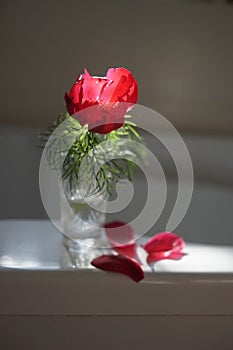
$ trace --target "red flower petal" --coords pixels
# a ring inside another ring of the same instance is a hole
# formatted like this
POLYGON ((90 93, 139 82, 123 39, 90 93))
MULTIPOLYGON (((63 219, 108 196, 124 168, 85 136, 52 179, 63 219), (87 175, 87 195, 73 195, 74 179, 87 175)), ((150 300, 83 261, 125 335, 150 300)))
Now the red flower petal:
POLYGON ((82 88, 83 86, 83 98, 82 103, 89 102, 87 103, 97 102, 100 100, 100 96, 102 91, 109 81, 105 78, 91 77, 85 68, 83 76, 82 74, 83 83, 82 88))
POLYGON ((102 101, 107 102, 129 102, 135 104, 137 100, 138 96, 138 91, 137 84, 131 73, 127 69, 123 68, 110 68, 107 72, 106 77, 111 81, 108 85, 103 91, 101 97, 102 101))
MULTIPOLYGON (((88 124, 89 131, 104 134, 108 133, 113 130, 120 128, 124 123, 124 118, 126 111, 125 106, 120 105, 116 107, 111 104, 110 103, 107 107, 99 104, 96 102, 92 102, 92 106, 87 100, 85 104, 85 109, 83 109, 76 114, 72 116, 79 121, 81 125, 88 124)), ((126 104, 121 104, 124 105, 126 104)))
POLYGON ((173 233, 169 232, 163 232, 155 235, 151 238, 143 245, 142 246, 148 253, 147 262, 150 263, 161 260, 166 259, 178 260, 182 258, 185 254, 181 252, 184 247, 184 242, 182 238, 173 233))
POLYGON ((162 252, 150 253, 147 258, 147 263, 149 264, 157 261, 166 259, 173 260, 179 260, 184 256, 187 254, 180 252, 175 252, 169 251, 171 252, 162 252))
POLYGON ((66 92, 64 96, 64 98, 66 103, 68 114, 69 112, 70 116, 74 114, 75 113, 74 109, 74 105, 71 98, 70 97, 66 92))
POLYGON ((143 245, 142 246, 148 253, 152 253, 164 251, 180 251, 182 250, 184 246, 184 242, 182 238, 173 233, 169 232, 162 232, 157 234, 152 237, 143 245))
POLYGON ((129 258, 123 255, 102 255, 92 260, 91 264, 95 267, 102 270, 120 273, 126 275, 136 282, 138 282, 144 278, 144 273, 140 265, 136 260, 132 259, 129 258))
POLYGON ((125 255, 131 258, 135 258, 136 253, 135 250, 135 244, 133 232, 132 227, 129 225, 119 221, 113 221, 115 222, 108 223, 104 225, 106 235, 110 243, 114 250, 120 254, 125 255))

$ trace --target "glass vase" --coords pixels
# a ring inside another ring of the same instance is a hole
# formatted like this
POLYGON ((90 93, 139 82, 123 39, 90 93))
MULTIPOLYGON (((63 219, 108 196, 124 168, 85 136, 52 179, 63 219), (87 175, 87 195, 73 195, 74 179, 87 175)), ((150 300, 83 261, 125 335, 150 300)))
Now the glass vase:
POLYGON ((87 268, 91 266, 91 261, 98 255, 102 255, 99 251, 101 247, 101 239, 103 232, 103 228, 106 218, 106 199, 102 194, 97 194, 88 197, 88 201, 83 198, 81 191, 77 189, 72 191, 72 194, 68 191, 60 191, 60 215, 61 225, 63 229, 63 242, 68 254, 73 268, 87 268), (100 207, 101 211, 95 209, 100 207))

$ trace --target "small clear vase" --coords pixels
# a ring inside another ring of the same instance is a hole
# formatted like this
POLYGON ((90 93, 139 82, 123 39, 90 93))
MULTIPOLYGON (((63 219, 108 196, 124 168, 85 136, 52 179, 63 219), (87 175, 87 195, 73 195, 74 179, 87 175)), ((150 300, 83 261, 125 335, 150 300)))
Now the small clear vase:
POLYGON ((103 232, 103 228, 106 218, 106 197, 100 194, 88 197, 88 201, 84 199, 81 192, 78 189, 71 192, 62 190, 60 192, 60 218, 63 231, 63 243, 69 256, 71 264, 73 268, 87 268, 91 266, 90 263, 97 255, 100 255, 101 239, 103 232), (96 209, 97 208, 101 209, 101 211, 96 209))

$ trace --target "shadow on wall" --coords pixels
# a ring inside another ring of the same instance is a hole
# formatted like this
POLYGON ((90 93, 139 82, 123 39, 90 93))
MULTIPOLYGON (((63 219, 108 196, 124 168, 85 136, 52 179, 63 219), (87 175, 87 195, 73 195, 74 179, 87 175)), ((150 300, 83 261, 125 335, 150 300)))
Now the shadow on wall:
POLYGON ((0 115, 1 123, 43 127, 56 118, 59 113, 64 111, 63 97, 65 90, 69 89, 76 75, 81 73, 86 66, 93 75, 104 75, 108 67, 124 66, 131 70, 139 83, 140 93, 139 103, 152 108, 164 115, 180 130, 210 132, 233 132, 233 120, 232 116, 233 102, 232 96, 233 84, 233 7, 222 1, 132 1, 128 0, 106 1, 49 0, 45 2, 33 2, 29 0, 13 1, 2 3, 0 20, 2 50, 1 57, 1 110, 0 115))
POLYGON ((40 198, 39 187, 39 167, 42 149, 38 147, 39 143, 38 136, 40 131, 36 129, 30 129, 3 127, 5 128, 0 128, 0 157, 1 161, 0 184, 0 193, 1 197, 0 208, 0 219, 9 218, 46 218, 46 214, 40 198))

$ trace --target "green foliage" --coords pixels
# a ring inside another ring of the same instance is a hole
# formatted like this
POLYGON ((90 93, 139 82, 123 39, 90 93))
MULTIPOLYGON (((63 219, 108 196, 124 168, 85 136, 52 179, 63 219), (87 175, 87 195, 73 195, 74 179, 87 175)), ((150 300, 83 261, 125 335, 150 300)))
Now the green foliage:
POLYGON ((64 183, 68 184, 68 187, 71 192, 84 181, 86 188, 86 195, 111 193, 112 189, 120 179, 125 178, 132 181, 133 168, 135 168, 134 159, 142 159, 146 156, 140 148, 135 148, 129 152, 130 156, 124 156, 124 142, 128 140, 134 140, 141 143, 141 138, 134 127, 136 126, 131 120, 129 115, 126 116, 124 126, 105 135, 89 132, 87 126, 82 126, 67 113, 58 117, 45 133, 41 133, 41 140, 46 149, 46 153, 49 164, 52 168, 60 171, 60 175, 64 183), (102 147, 105 140, 108 148, 106 153, 106 147, 102 147))

